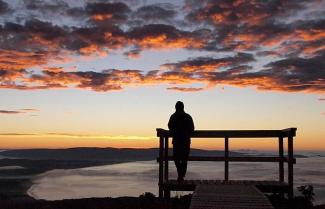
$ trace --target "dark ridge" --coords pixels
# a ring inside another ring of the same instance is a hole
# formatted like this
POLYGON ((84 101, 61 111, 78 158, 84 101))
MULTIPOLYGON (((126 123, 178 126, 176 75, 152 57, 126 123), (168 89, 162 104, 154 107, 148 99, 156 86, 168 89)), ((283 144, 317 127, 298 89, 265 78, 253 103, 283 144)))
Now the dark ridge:
MULTIPOLYGON (((69 148, 67 149, 32 149, 10 150, 5 151, 1 152, 2 157, 3 156, 28 159, 33 160, 62 160, 85 161, 123 161, 150 160, 154 160, 158 157, 159 149, 157 148, 142 149, 128 148, 69 148)), ((210 156, 223 156, 225 152, 216 150, 211 150, 191 149, 191 155, 210 156)), ((236 152, 231 152, 230 155, 235 156, 242 156, 247 154, 236 152)), ((172 153, 171 148, 168 152, 172 153)))

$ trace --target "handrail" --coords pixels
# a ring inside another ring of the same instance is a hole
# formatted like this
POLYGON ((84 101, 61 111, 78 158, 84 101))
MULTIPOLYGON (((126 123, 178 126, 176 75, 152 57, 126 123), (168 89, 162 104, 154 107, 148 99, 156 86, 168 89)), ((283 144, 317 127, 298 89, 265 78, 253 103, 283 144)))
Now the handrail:
MULTIPOLYGON (((256 156, 232 156, 234 157, 229 157, 227 158, 229 162, 284 162, 288 163, 289 161, 288 157, 274 157, 256 156)), ((226 157, 220 156, 189 156, 188 161, 225 161, 226 159, 226 157)), ((165 161, 172 161, 174 160, 173 156, 169 156, 166 158, 162 158, 164 162, 165 161)), ((296 158, 293 158, 293 162, 295 165, 296 161, 296 158)), ((158 163, 160 160, 159 156, 156 160, 157 160, 158 163)))
MULTIPOLYGON (((296 128, 286 128, 288 129, 276 130, 198 130, 194 131, 192 135, 190 136, 193 138, 223 138, 227 137, 232 138, 262 138, 283 137, 287 137, 292 136, 292 137, 296 136, 296 128)), ((160 137, 172 137, 172 133, 168 130, 157 128, 157 136, 160 137)))

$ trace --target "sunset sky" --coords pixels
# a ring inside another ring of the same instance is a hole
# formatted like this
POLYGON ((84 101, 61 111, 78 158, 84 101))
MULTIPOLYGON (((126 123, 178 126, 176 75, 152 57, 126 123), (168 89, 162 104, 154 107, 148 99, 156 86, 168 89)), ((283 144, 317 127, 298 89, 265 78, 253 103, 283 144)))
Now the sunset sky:
MULTIPOLYGON (((157 147, 156 128, 166 128, 169 117, 174 111, 174 105, 179 99, 185 103, 185 111, 192 115, 197 130, 264 129, 282 129, 292 127, 298 127, 295 143, 295 150, 325 150, 325 0, 246 0, 177 0, 171 1, 141 0, 108 1, 98 0, 0 0, 0 149, 27 148, 100 147, 157 147)), ((252 149, 269 150, 278 146, 275 140, 242 140, 231 140, 230 149, 252 149)), ((216 149, 223 148, 222 140, 205 139, 194 139, 192 145, 197 148, 216 149)))

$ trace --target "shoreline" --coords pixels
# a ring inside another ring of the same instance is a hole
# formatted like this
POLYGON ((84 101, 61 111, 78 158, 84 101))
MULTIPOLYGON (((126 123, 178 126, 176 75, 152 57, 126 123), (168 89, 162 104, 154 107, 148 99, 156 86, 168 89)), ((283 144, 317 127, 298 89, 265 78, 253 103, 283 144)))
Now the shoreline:
MULTIPOLYGON (((38 183, 34 182, 36 181, 44 176, 46 176, 47 173, 58 170, 67 170, 78 169, 89 168, 101 166, 113 165, 125 163, 132 162, 137 162, 135 161, 127 161, 125 162, 120 162, 112 163, 101 165, 89 166, 73 168, 54 169, 47 170, 41 173, 37 174, 33 176, 29 179, 30 185, 30 187, 26 190, 25 195, 26 195, 36 200, 54 201, 56 201, 57 200, 52 200, 40 199, 37 195, 33 193, 33 187, 35 187, 38 183)), ((82 199, 87 199, 85 198, 79 198, 82 199)), ((97 197, 92 197, 95 198, 97 197)), ((63 198, 62 200, 64 200, 63 198)), ((60 201, 59 199, 58 201, 60 201)))
MULTIPOLYGON (((124 162, 118 161, 94 162, 85 161, 81 163, 74 164, 74 162, 67 162, 62 161, 63 166, 55 164, 47 163, 46 160, 40 160, 43 162, 40 164, 49 164, 45 167, 36 168, 40 161, 35 160, 36 164, 32 167, 21 166, 25 169, 17 169, 3 170, 0 174, 0 200, 7 199, 31 199, 38 200, 30 192, 30 190, 35 184, 35 180, 40 178, 48 172, 55 170, 78 169, 90 167, 103 166, 129 162, 134 162, 129 160, 124 162)), ((8 161, 13 161, 15 165, 18 161, 23 164, 27 161, 32 161, 34 160, 18 159, 12 159, 4 158, 0 160, 0 161, 0 167, 6 167, 1 165, 2 164, 8 165, 8 161)), ((50 163, 53 160, 49 160, 50 163)))
POLYGON ((39 198, 35 197, 37 195, 34 194, 33 196, 33 192, 30 190, 35 186, 35 182, 34 184, 33 179, 36 177, 32 177, 34 178, 30 179, 30 183, 31 183, 30 187, 26 190, 25 195, 27 195, 29 197, 34 199, 35 200, 39 200, 39 198))

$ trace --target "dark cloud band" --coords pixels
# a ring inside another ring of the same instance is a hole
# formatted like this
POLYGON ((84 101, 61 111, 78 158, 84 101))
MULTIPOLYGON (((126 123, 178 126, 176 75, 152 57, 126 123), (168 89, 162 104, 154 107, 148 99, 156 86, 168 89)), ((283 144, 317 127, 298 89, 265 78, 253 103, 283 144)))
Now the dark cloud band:
POLYGON ((325 13, 325 2, 317 0, 285 1, 273 0, 269 1, 221 0, 206 0, 202 1, 186 0, 182 8, 171 4, 132 5, 118 1, 86 4, 76 7, 67 1, 61 0, 50 2, 24 0, 23 4, 28 15, 31 10, 36 15, 30 16, 26 15, 23 20, 9 18, 7 14, 10 10, 15 17, 15 9, 7 2, 0 0, 0 15, 4 18, 0 25, 0 88, 27 90, 63 88, 76 88, 103 91, 120 90, 127 86, 140 85, 153 85, 168 84, 167 89, 179 91, 199 91, 216 85, 253 86, 261 90, 318 92, 325 93, 325 17, 312 15, 308 18, 302 19, 301 12, 307 12, 312 8, 318 14, 325 13), (52 60, 64 60, 67 54, 72 55, 92 56, 97 54, 102 55, 115 50, 124 50, 124 55, 130 58, 140 58, 142 50, 181 49, 198 52, 213 52, 216 56, 198 56, 176 62, 168 62, 148 72, 137 70, 122 69, 104 70, 99 72, 91 71, 67 71, 62 68, 45 66, 52 60), (61 22, 39 15, 36 11, 47 14, 52 17, 68 18, 61 22), (185 87, 178 85, 191 85, 196 83, 205 84, 203 88, 185 87), (34 72, 29 69, 36 66, 42 66, 42 72, 34 72))

